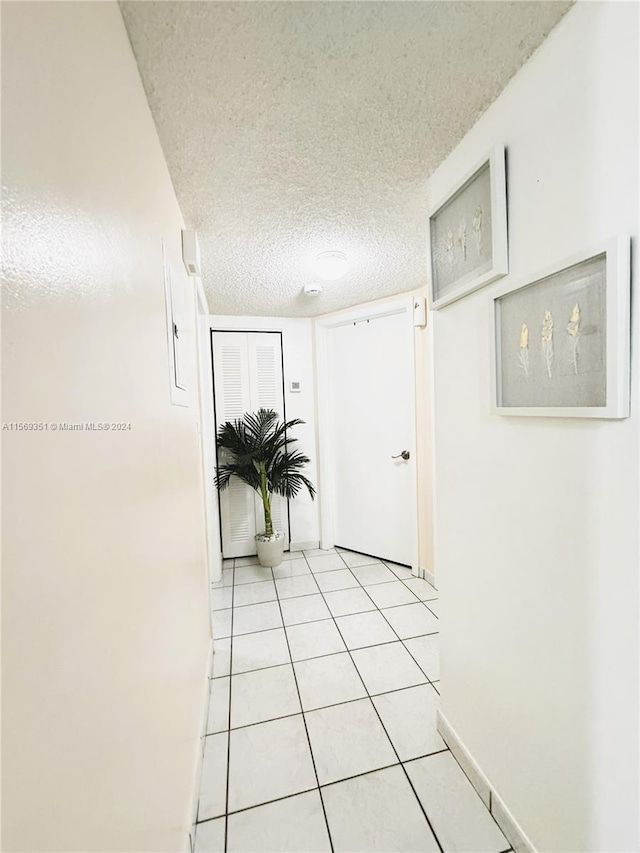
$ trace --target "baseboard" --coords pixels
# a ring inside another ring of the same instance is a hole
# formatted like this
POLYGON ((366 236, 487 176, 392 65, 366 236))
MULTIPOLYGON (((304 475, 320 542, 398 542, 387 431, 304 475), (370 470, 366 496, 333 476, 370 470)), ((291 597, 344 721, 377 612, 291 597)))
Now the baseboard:
POLYGON ((307 541, 292 541, 289 546, 290 551, 296 551, 313 550, 319 548, 319 540, 311 540, 307 541))
POLYGON ((189 831, 185 850, 192 853, 195 848, 195 829, 196 823, 205 745, 211 692, 211 682, 213 663, 213 639, 209 637, 207 660, 205 671, 204 688, 205 692, 202 705, 202 712, 199 729, 199 737, 196 764, 196 768, 189 820, 189 831))
POLYGON ((420 568, 418 571, 419 576, 424 578, 427 581, 435 588, 437 589, 435 582, 434 573, 430 570, 426 568, 420 568))
POLYGON ((492 798, 491 812, 498 825, 512 846, 515 853, 535 853, 535 849, 531 841, 508 809, 499 795, 492 791, 491 800, 492 798))
POLYGON ((446 744, 482 800, 490 810, 495 820, 516 853, 536 853, 534 846, 524 831, 510 812, 456 732, 439 709, 437 715, 437 729, 446 744))

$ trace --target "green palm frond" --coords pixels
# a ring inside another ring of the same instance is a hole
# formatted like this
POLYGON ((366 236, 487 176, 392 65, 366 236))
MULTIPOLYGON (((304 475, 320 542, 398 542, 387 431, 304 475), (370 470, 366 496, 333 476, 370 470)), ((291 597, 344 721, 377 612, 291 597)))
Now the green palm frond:
POLYGON ((231 477, 235 476, 260 493, 262 498, 265 512, 265 527, 268 534, 271 528, 270 497, 273 492, 292 499, 305 487, 313 500, 316 494, 314 486, 302 472, 311 459, 291 446, 297 441, 290 432, 295 427, 305 423, 297 418, 286 422, 280 421, 275 410, 261 408, 257 412, 245 414, 242 418, 224 423, 218 431, 217 445, 220 452, 218 470, 215 481, 218 489, 222 490, 228 487, 231 477))
POLYGON ((273 462, 269 475, 269 482, 272 491, 288 498, 294 498, 304 485, 313 499, 315 495, 315 488, 301 472, 310 461, 307 456, 298 451, 294 450, 278 456, 273 462))

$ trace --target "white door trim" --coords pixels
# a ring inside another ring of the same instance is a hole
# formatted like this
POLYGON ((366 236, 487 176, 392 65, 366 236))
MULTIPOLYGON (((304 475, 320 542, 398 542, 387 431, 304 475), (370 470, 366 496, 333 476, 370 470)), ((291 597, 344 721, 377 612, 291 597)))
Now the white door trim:
POLYGON ((410 462, 414 486, 411 497, 411 511, 414 519, 411 549, 413 574, 417 573, 419 568, 418 551, 418 516, 417 493, 416 437, 415 374, 415 344, 413 322, 413 295, 388 301, 360 306, 348 311, 317 318, 314 325, 315 344, 318 445, 317 449, 319 486, 318 493, 320 513, 320 546, 324 550, 335 546, 333 509, 334 503, 334 487, 331 462, 332 455, 330 417, 331 396, 329 390, 328 334, 331 329, 356 322, 398 314, 405 314, 408 333, 411 341, 411 385, 414 390, 411 407, 412 415, 411 431, 410 462))
POLYGON ((200 439, 202 459, 208 572, 211 583, 220 581, 222 576, 222 552, 219 529, 219 517, 217 491, 212 485, 216 475, 215 432, 215 425, 213 409, 213 381, 209 310, 203 286, 200 278, 196 276, 196 328, 200 416, 200 439))
MULTIPOLYGON (((286 420, 286 398, 284 388, 284 357, 283 334, 281 330, 240 330, 219 328, 216 322, 211 332, 213 359, 213 389, 216 433, 225 422, 262 408, 275 409, 281 419, 286 420), (227 371, 225 352, 236 362, 234 368, 227 371)), ((236 478, 232 478, 227 489, 219 493, 222 558, 240 558, 257 554, 255 535, 264 530, 264 511, 259 493, 236 478)), ((283 495, 272 494, 272 522, 285 534, 285 548, 289 549, 290 533, 289 502, 283 495)))

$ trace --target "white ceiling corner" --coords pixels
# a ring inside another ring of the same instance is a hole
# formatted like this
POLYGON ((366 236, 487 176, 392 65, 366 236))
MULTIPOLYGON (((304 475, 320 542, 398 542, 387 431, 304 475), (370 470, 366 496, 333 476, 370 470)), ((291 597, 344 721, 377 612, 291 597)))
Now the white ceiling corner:
POLYGON ((186 225, 198 232, 202 249, 203 281, 212 310, 219 314, 313 316, 426 285, 426 179, 462 138, 570 7, 566 0, 495 0, 417 0, 373 2, 266 0, 262 2, 173 2, 169 0, 126 0, 121 7, 186 225), (321 297, 303 296, 303 285, 314 280, 313 261, 318 253, 332 248, 346 252, 351 268, 342 280, 324 283, 321 297))

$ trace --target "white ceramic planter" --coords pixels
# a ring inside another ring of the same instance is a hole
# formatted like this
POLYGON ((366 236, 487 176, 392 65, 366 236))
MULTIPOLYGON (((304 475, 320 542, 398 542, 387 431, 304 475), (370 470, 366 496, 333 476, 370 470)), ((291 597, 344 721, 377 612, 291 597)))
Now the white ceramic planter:
POLYGON ((258 558, 261 566, 268 567, 274 567, 280 565, 283 560, 283 554, 285 539, 283 531, 275 531, 273 536, 268 537, 264 534, 259 534, 255 536, 258 558))

